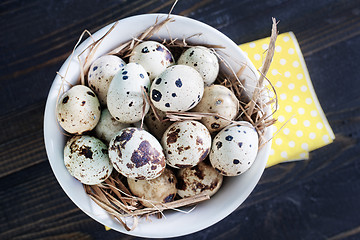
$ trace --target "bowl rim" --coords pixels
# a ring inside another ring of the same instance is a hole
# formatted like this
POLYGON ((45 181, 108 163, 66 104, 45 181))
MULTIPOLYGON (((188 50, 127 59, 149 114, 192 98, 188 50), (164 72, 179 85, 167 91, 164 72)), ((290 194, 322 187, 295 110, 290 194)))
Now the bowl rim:
MULTIPOLYGON (((207 228, 220 221, 229 215, 241 205, 248 197, 259 181, 265 168, 268 157, 270 153, 271 143, 271 137, 273 133, 272 127, 269 127, 266 132, 266 138, 270 139, 261 150, 266 157, 262 160, 253 182, 247 186, 241 198, 239 198, 224 207, 220 213, 214 218, 209 219, 205 222, 201 221, 199 225, 191 226, 184 232, 178 232, 163 234, 149 234, 136 230, 129 232, 124 229, 118 228, 114 225, 103 219, 99 219, 97 215, 89 211, 82 206, 83 203, 78 200, 66 185, 67 183, 62 180, 60 175, 57 170, 56 159, 51 149, 54 148, 51 134, 49 134, 51 125, 49 122, 49 115, 54 115, 53 96, 54 92, 58 86, 58 82, 59 76, 56 76, 51 86, 46 103, 44 115, 44 139, 47 156, 53 172, 58 182, 66 194, 76 206, 96 221, 117 231, 133 236, 158 238, 184 236, 207 228)), ((237 52, 233 54, 239 54, 252 69, 257 70, 245 53, 228 37, 216 29, 204 23, 197 20, 182 16, 170 14, 177 22, 177 20, 184 21, 189 23, 196 24, 202 29, 204 28, 212 34, 215 34, 226 41, 226 45, 231 44, 237 52)), ((93 38, 98 39, 104 35, 113 25, 115 22, 119 22, 118 26, 129 21, 144 19, 148 20, 148 18, 153 20, 157 18, 167 17, 169 14, 157 13, 153 13, 151 14, 144 14, 127 17, 109 24, 92 34, 93 38)), ((91 38, 89 37, 80 44, 76 49, 74 55, 79 53, 91 43, 91 38)), ((59 72, 65 71, 69 63, 74 60, 70 55, 64 62, 60 68, 59 72)), ((255 70, 255 74, 258 76, 258 74, 255 70)))

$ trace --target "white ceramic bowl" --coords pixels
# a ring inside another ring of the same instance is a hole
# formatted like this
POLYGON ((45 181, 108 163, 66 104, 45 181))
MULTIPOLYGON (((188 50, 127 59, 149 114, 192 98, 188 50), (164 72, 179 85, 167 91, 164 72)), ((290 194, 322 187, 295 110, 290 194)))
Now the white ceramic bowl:
MULTIPOLYGON (((209 200, 198 205, 191 213, 187 214, 171 211, 165 212, 166 219, 154 219, 150 222, 144 219, 140 221, 136 229, 130 232, 126 231, 119 223, 114 220, 85 194, 82 184, 70 175, 63 164, 63 150, 66 139, 59 129, 55 114, 55 107, 61 81, 60 77, 56 76, 49 93, 46 105, 44 120, 44 132, 46 151, 53 171, 62 188, 69 197, 81 210, 100 223, 120 232, 136 236, 158 238, 181 236, 204 229, 218 222, 234 211, 247 198, 258 182, 264 170, 270 151, 271 142, 261 149, 252 167, 242 175, 235 177, 227 177, 218 193, 209 200)), ((253 89, 254 84, 253 79, 257 79, 258 75, 256 69, 240 48, 225 35, 208 25, 192 19, 180 16, 172 15, 175 21, 170 23, 153 37, 169 38, 169 31, 172 38, 182 39, 201 32, 201 35, 191 38, 191 43, 220 45, 225 47, 220 54, 231 64, 236 72, 239 68, 238 62, 246 63, 249 67, 244 72, 247 88, 253 89)), ((120 20, 115 29, 106 37, 96 53, 95 59, 115 48, 124 42, 134 37, 154 23, 158 16, 161 21, 166 18, 167 14, 146 14, 127 18, 120 20)), ((80 74, 79 63, 76 56, 92 43, 92 39, 87 39, 77 48, 73 58, 68 58, 58 72, 64 77, 67 68, 66 80, 72 83, 76 82, 80 74)), ((110 29, 113 23, 92 34, 95 39, 99 39, 110 29)), ((266 138, 270 139, 273 131, 269 128, 266 133, 266 138)))

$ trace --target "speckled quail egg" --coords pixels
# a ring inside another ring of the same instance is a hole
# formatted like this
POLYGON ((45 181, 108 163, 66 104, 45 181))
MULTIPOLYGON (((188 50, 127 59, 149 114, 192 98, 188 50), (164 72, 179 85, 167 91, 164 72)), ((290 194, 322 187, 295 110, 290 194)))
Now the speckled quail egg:
POLYGON ((108 109, 112 116, 118 121, 125 123, 133 123, 141 120, 142 116, 148 112, 150 106, 144 97, 144 90, 148 91, 150 83, 149 79, 144 68, 140 65, 135 63, 129 63, 121 70, 115 75, 109 87, 107 98, 108 109))
POLYGON ((149 128, 149 132, 155 136, 156 138, 160 140, 162 137, 165 131, 173 122, 169 121, 160 121, 163 120, 164 120, 166 115, 165 113, 159 110, 157 110, 157 113, 160 119, 159 121, 156 117, 152 109, 150 109, 150 110, 146 116, 145 117, 144 121, 149 128))
POLYGON ((182 54, 178 60, 178 64, 187 65, 192 67, 196 69, 200 73, 203 78, 204 83, 208 86, 212 84, 216 79, 218 75, 219 71, 219 66, 218 59, 214 52, 207 48, 202 46, 196 46, 188 49, 182 54))
POLYGON ((194 68, 184 65, 176 65, 168 68, 163 72, 152 82, 150 92, 150 97, 152 102, 156 108, 162 111, 186 111, 191 109, 196 106, 201 99, 203 95, 204 90, 204 86, 202 78, 198 72, 194 68))
POLYGON ((174 59, 170 51, 163 45, 157 42, 153 41, 146 41, 141 43, 134 48, 132 52, 130 57, 129 62, 134 62, 138 63, 144 67, 150 78, 151 81, 160 74, 169 66, 174 65, 174 59))
POLYGON ((158 177, 163 171, 166 165, 165 158, 162 147, 156 138, 143 129, 130 127, 121 130, 112 138, 109 144, 109 157, 115 169, 120 173, 128 178, 142 180, 149 180, 158 177))
POLYGON ((68 132, 74 134, 81 134, 85 132, 93 129, 97 124, 100 118, 101 110, 100 104, 98 99, 94 92, 89 88, 85 86, 81 85, 75 85, 61 96, 57 105, 57 119, 61 127, 68 132))
POLYGON ((70 174, 84 184, 91 185, 99 184, 107 179, 110 175, 112 171, 113 167, 109 159, 108 154, 108 150, 106 145, 98 139, 94 137, 84 135, 80 136, 79 135, 73 137, 67 141, 64 150, 64 162, 66 167, 70 174))
POLYGON ((96 93, 99 100, 102 105, 107 105, 107 94, 109 86, 115 74, 127 64, 120 58, 116 56, 112 55, 104 55, 95 60, 92 64, 89 70, 88 75, 88 84, 91 89, 96 93))
MULTIPOLYGON (((131 123, 122 123, 113 118, 109 111, 106 108, 102 110, 100 119, 94 130, 95 136, 107 143, 109 143, 113 136, 122 129, 129 127, 139 127, 141 126, 141 122, 131 123)), ((144 124, 144 129, 146 129, 145 125, 144 124)))
POLYGON ((239 175, 243 173, 249 169, 253 163, 257 155, 258 149, 258 135, 256 129, 249 123, 244 121, 240 121, 225 128, 218 133, 213 140, 211 151, 209 156, 212 166, 219 172, 223 175, 228 176, 234 176, 239 175))
POLYGON ((178 190, 178 195, 183 198, 191 197, 197 194, 204 193, 210 195, 208 196, 213 196, 217 192, 221 186, 223 181, 223 176, 216 171, 213 167, 209 165, 204 162, 202 162, 197 165, 193 167, 185 168, 179 170, 176 175, 178 180, 177 186, 178 190))
POLYGON ((141 202, 146 207, 153 207, 156 205, 173 201, 177 193, 176 185, 177 181, 175 176, 171 170, 166 168, 162 174, 158 177, 154 179, 150 180, 136 180, 128 178, 127 180, 130 190, 134 195, 144 199, 147 199, 141 202))
POLYGON ((161 140, 162 147, 163 146, 166 157, 167 164, 175 168, 181 168, 194 166, 205 159, 210 151, 211 145, 211 138, 210 134, 208 130, 204 125, 199 122, 190 120, 185 121, 173 123, 165 132, 161 140))
MULTIPOLYGON (((199 112, 212 113, 216 113, 232 121, 236 116, 238 112, 239 106, 239 102, 234 93, 229 89, 224 86, 220 85, 210 85, 212 86, 205 87, 203 96, 201 100, 192 111, 199 112)), ((211 133, 220 130, 230 124, 230 122, 224 119, 220 118, 216 116, 210 116, 208 117, 202 117, 201 121, 209 130, 211 133)))

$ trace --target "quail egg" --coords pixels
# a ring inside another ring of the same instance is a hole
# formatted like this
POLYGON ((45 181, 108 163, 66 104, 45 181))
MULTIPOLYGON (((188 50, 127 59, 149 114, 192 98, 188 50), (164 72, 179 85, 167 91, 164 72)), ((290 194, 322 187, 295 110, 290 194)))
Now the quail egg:
POLYGON ((107 179, 110 175, 112 171, 113 167, 109 159, 108 154, 108 150, 105 144, 96 138, 94 137, 84 135, 80 136, 79 135, 73 137, 67 141, 64 150, 64 162, 66 167, 70 174, 84 184, 91 185, 99 184, 107 179))
POLYGON ((173 123, 165 132, 161 140, 161 143, 164 149, 166 157, 167 164, 175 168, 179 168, 190 167, 195 165, 204 160, 207 156, 210 150, 211 146, 211 137, 209 132, 205 126, 199 122, 190 120, 185 121, 173 123))
MULTIPOLYGON (((229 89, 224 86, 215 84, 204 88, 204 94, 201 100, 192 111, 199 112, 212 113, 216 113, 230 120, 232 120, 237 116, 239 107, 239 102, 234 93, 229 89)), ((202 117, 201 121, 208 129, 211 133, 220 130, 231 123, 227 120, 223 119, 216 116, 210 116, 206 117, 202 117)))
POLYGON ((222 184, 223 180, 223 176, 216 171, 213 167, 209 165, 204 162, 202 162, 197 165, 192 167, 180 169, 177 174, 178 184, 177 182, 178 195, 183 198, 191 197, 197 194, 203 193, 207 194, 211 197, 218 191, 222 184))
POLYGON ((115 74, 127 64, 120 58, 114 55, 106 55, 101 57, 100 57, 93 62, 89 70, 88 75, 88 84, 91 89, 96 93, 99 100, 102 105, 106 105, 107 101, 107 94, 109 86, 115 74))
POLYGON ((200 73, 203 78, 204 83, 208 86, 212 84, 216 79, 218 75, 219 71, 219 66, 218 59, 214 52, 207 48, 202 46, 196 46, 188 49, 182 54, 178 60, 178 64, 187 65, 192 67, 196 69, 200 73))
POLYGON ((57 105, 57 119, 61 127, 68 132, 72 134, 81 134, 87 131, 91 131, 97 124, 100 118, 101 110, 100 104, 98 99, 94 92, 89 88, 85 86, 81 85, 75 85, 61 96, 57 105))
POLYGON ((158 177, 164 170, 166 164, 165 162, 165 158, 162 147, 156 138, 143 129, 130 127, 121 130, 112 138, 109 144, 109 157, 115 169, 120 173, 128 178, 142 180, 149 180, 158 177))
POLYGON ((202 78, 198 72, 194 68, 184 65, 176 65, 168 68, 163 72, 152 82, 150 92, 150 97, 152 102, 156 108, 162 111, 178 111, 180 112, 189 110, 195 107, 200 101, 203 95, 204 90, 204 86, 202 78))
POLYGON ((150 180, 136 180, 128 178, 127 180, 130 190, 134 195, 139 197, 145 199, 142 203, 145 207, 153 207, 156 205, 173 201, 177 193, 176 185, 177 181, 175 176, 171 170, 166 168, 162 174, 158 177, 154 179, 150 180))
POLYGON ((132 62, 138 63, 144 67, 151 81, 160 74, 169 66, 174 65, 174 59, 170 51, 163 45, 157 42, 153 41, 146 41, 141 43, 134 48, 131 54, 129 61, 132 62))
POLYGON ((148 92, 150 81, 144 69, 141 65, 134 63, 129 63, 121 70, 116 74, 110 84, 107 97, 108 109, 112 116, 118 121, 125 123, 133 123, 141 120, 143 115, 145 115, 148 111, 150 106, 144 97, 144 89, 148 92))
POLYGON ((249 169, 253 163, 257 155, 258 149, 258 135, 256 129, 249 123, 245 121, 241 121, 236 124, 232 124, 219 132, 215 137, 213 141, 209 157, 212 166, 220 173, 225 176, 234 176, 239 175, 243 173, 249 169))

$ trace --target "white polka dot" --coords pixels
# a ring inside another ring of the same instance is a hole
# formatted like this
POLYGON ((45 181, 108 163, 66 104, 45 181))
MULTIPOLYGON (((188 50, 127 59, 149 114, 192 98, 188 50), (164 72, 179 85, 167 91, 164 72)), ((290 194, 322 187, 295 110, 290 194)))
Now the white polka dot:
POLYGON ((299 80, 303 78, 303 74, 299 73, 298 75, 297 73, 297 79, 299 79, 299 80))
POLYGON ((284 122, 285 121, 285 117, 281 115, 278 117, 278 121, 280 122, 284 122))
POLYGON ((306 153, 300 153, 300 157, 302 158, 306 158, 306 153))
POLYGON ((268 44, 263 44, 262 47, 263 50, 267 50, 268 48, 268 44))
POLYGON ((255 48, 256 44, 253 42, 252 41, 249 45, 250 48, 255 48))
POLYGON ((297 102, 301 99, 299 97, 295 95, 294 97, 293 95, 293 101, 296 102, 297 102))
POLYGON ((274 76, 278 74, 278 71, 275 69, 273 69, 271 73, 273 74, 271 75, 275 75, 274 76))
POLYGON ((299 62, 298 61, 294 61, 292 65, 294 66, 292 67, 298 67, 299 66, 299 62))
POLYGON ((305 109, 303 108, 299 108, 298 111, 299 114, 303 115, 305 113, 305 109))
POLYGON ((274 149, 270 149, 270 155, 274 155, 275 152, 274 149))
POLYGON ((291 75, 292 74, 288 71, 287 70, 284 74, 285 77, 290 77, 291 75))
POLYGON ((277 128, 274 124, 273 126, 273 131, 276 132, 277 132, 277 128))
POLYGON ((279 81, 274 85, 277 87, 281 87, 282 86, 282 82, 280 81, 279 81))
POLYGON ((303 143, 301 146, 302 149, 307 150, 308 150, 308 144, 307 143, 303 143))
POLYGON ((287 112, 291 112, 292 111, 292 107, 289 105, 288 104, 285 108, 286 113, 287 112))
POLYGON ((295 52, 293 48, 289 48, 288 53, 290 54, 294 54, 294 52, 295 52))
POLYGON ((305 127, 309 127, 311 124, 309 120, 305 120, 303 123, 305 127))
POLYGON ((291 146, 291 148, 295 147, 295 142, 294 141, 290 141, 288 144, 290 148, 291 146))
POLYGON ((281 145, 282 144, 282 140, 279 138, 278 137, 275 141, 275 142, 277 145, 281 145))
POLYGON ((292 90, 295 88, 295 85, 292 83, 291 82, 288 86, 289 89, 292 90))
POLYGON ((308 105, 312 103, 312 99, 310 98, 306 98, 305 102, 307 103, 305 104, 309 104, 308 105))
POLYGON ((280 47, 282 46, 276 46, 275 49, 276 52, 280 52, 282 48, 280 47))
POLYGON ((302 88, 300 88, 302 92, 303 92, 307 91, 307 87, 304 85, 302 86, 300 87, 302 88))
POLYGON ((280 98, 281 100, 285 100, 287 97, 288 96, 284 93, 282 93, 281 95, 280 93, 280 98))
POLYGON ((259 54, 255 54, 254 57, 255 61, 256 59, 257 61, 261 59, 261 56, 259 54))
POLYGON ((282 39, 286 42, 287 42, 291 39, 287 36, 286 36, 282 39))
POLYGON ((293 118, 289 121, 294 125, 296 125, 298 121, 296 118, 293 118))
POLYGON ((313 110, 310 112, 311 116, 316 117, 317 115, 317 111, 315 110, 313 110))
POLYGON ((329 143, 330 142, 329 137, 328 135, 323 135, 323 137, 322 138, 325 143, 329 143))
POLYGON ((284 58, 280 59, 280 63, 281 65, 285 65, 286 63, 286 59, 282 59, 284 58))
POLYGON ((301 130, 297 130, 299 131, 296 131, 296 135, 299 137, 302 137, 303 136, 303 132, 301 130))
POLYGON ((287 135, 290 133, 290 132, 289 128, 285 128, 283 131, 284 134, 287 135))
POLYGON ((287 158, 287 152, 283 151, 282 153, 281 151, 281 157, 286 158, 287 158))
POLYGON ((316 125, 316 126, 318 129, 322 129, 323 128, 323 124, 320 122, 319 121, 316 125))
POLYGON ((314 132, 311 132, 309 135, 310 140, 311 139, 315 139, 316 135, 314 132))

